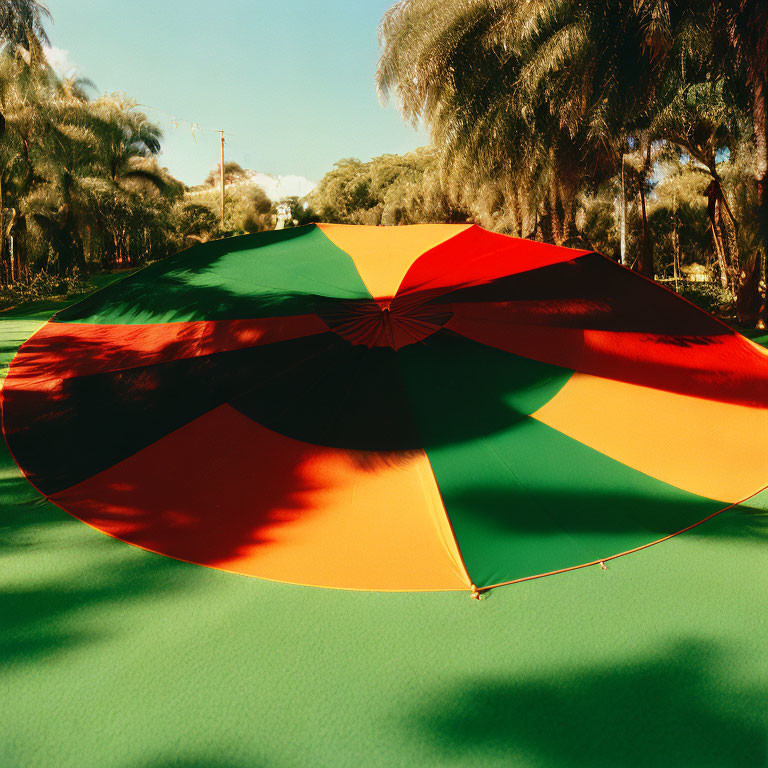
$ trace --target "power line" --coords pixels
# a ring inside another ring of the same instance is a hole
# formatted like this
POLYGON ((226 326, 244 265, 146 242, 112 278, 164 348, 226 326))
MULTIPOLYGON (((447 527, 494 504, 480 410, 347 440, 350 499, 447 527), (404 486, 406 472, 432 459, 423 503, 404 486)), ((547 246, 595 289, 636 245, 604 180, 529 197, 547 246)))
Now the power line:
POLYGON ((194 139, 196 132, 210 132, 220 134, 227 136, 234 136, 237 134, 218 128, 214 128, 202 125, 198 122, 179 117, 175 114, 154 106, 137 102, 137 107, 148 109, 161 113, 171 118, 173 127, 178 128, 179 124, 184 123, 189 126, 194 139))
POLYGON ((232 136, 236 135, 228 131, 202 126, 197 122, 178 117, 172 113, 154 106, 141 103, 137 103, 136 106, 161 113, 171 118, 173 127, 178 128, 179 123, 185 123, 189 125, 195 143, 197 143, 196 134, 197 131, 203 131, 217 133, 220 138, 220 170, 221 204, 221 224, 223 230, 225 219, 225 160, 224 156, 225 142, 225 136, 232 136))

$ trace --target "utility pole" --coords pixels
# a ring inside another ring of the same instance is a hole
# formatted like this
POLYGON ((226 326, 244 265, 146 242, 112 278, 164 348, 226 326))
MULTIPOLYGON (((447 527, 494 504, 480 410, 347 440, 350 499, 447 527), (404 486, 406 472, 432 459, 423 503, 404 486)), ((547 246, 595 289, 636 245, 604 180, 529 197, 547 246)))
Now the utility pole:
POLYGON ((224 131, 220 130, 221 153, 220 168, 221 194, 221 221, 222 229, 224 229, 225 207, 225 182, 224 159, 224 148, 225 142, 224 131))
POLYGON ((675 290, 676 292, 680 289, 678 284, 680 259, 679 246, 677 208, 677 200, 676 187, 673 190, 673 209, 674 213, 673 222, 673 270, 675 290))

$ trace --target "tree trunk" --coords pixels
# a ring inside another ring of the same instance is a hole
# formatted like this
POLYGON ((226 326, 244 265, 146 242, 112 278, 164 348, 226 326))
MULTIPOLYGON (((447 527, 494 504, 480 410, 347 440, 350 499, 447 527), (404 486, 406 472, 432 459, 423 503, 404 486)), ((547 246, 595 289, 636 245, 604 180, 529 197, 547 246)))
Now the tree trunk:
POLYGON ((678 237, 677 225, 675 224, 673 235, 673 274, 675 291, 679 291, 680 261, 679 236, 678 237))
POLYGON ((644 179, 641 179, 640 188, 641 217, 642 221, 642 232, 641 251, 637 263, 637 271, 647 277, 652 279, 654 276, 652 251, 650 241, 647 217, 646 202, 644 187, 644 179))
POLYGON ((562 210, 563 210, 562 229, 561 239, 563 244, 571 238, 571 230, 573 229, 575 235, 575 226, 573 222, 573 213, 576 190, 570 183, 559 185, 559 192, 562 210))
POLYGON ((624 153, 622 151, 621 158, 621 181, 619 207, 620 231, 620 263, 625 266, 627 265, 626 250, 626 228, 627 206, 625 183, 624 153))
POLYGON ((728 205, 722 190, 718 184, 720 196, 718 202, 718 228, 727 271, 728 287, 734 297, 737 289, 735 279, 739 271, 739 254, 736 227, 736 223, 728 205))
POLYGON ((728 270, 726 262, 724 248, 719 235, 715 217, 711 215, 710 220, 710 226, 713 237, 714 247, 718 265, 721 285, 724 289, 728 289, 728 270))
POLYGON ((740 274, 736 303, 737 318, 740 325, 747 326, 753 326, 759 322, 762 301, 759 288, 761 276, 761 257, 758 251, 753 251, 740 274))
POLYGON ((9 227, 9 232, 17 232, 13 237, 13 251, 16 257, 20 271, 23 267, 27 282, 31 279, 28 259, 26 257, 26 245, 27 223, 25 217, 18 215, 18 211, 15 211, 11 224, 9 227))
POLYGON ((705 191, 707 198, 707 213, 710 225, 710 229, 713 239, 714 250, 718 266, 721 285, 724 289, 728 289, 728 268, 725 257, 725 253, 718 225, 718 202, 717 183, 714 177, 705 191))
MULTIPOLYGON (((5 258, 5 227, 4 212, 3 208, 4 204, 4 198, 2 182, 2 178, 0 176, 0 262, 5 258)), ((9 283, 12 279, 13 271, 13 267, 11 263, 9 275, 9 283)))
POLYGON ((550 218, 551 240, 555 245, 562 245, 562 236, 561 238, 562 227, 558 210, 558 202, 557 185, 554 179, 554 171, 553 177, 549 187, 549 210, 550 218))
POLYGON ((513 235, 520 238, 522 229, 521 219, 517 196, 513 192, 507 196, 505 194, 506 206, 509 211, 510 223, 513 235))
POLYGON ((532 231, 531 222, 531 209, 529 197, 522 190, 519 185, 515 192, 518 210, 520 211, 520 236, 524 238, 529 237, 532 231))
MULTIPOLYGON (((2 184, 2 179, 0 176, 0 264, 3 263, 3 259, 5 252, 4 222, 3 211, 4 200, 2 184)), ((6 123, 4 111, 0 111, 0 139, 2 139, 5 133, 6 123)), ((6 281, 9 282, 11 277, 10 271, 6 266, 6 281)))
POLYGON ((762 273, 761 277, 762 287, 758 286, 758 290, 760 297, 760 306, 758 326, 763 329, 768 328, 768 292, 767 288, 768 284, 768 170, 758 182, 759 204, 759 213, 763 247, 762 264, 762 273))
POLYGON ((552 242, 558 245, 562 245, 562 225, 558 210, 558 201, 559 195, 557 175, 557 168, 554 148, 550 147, 549 153, 550 159, 550 171, 548 195, 549 202, 550 224, 552 242))
POLYGON ((677 293, 679 289, 680 259, 680 252, 679 245, 677 195, 675 189, 673 192, 673 230, 672 235, 673 257, 673 269, 674 289, 677 293))
POLYGON ((645 183, 649 175, 651 164, 651 143, 648 138, 642 174, 639 182, 642 228, 642 237, 641 248, 637 264, 637 271, 647 277, 653 279, 654 277, 654 266, 653 253, 648 223, 647 214, 645 190, 645 183))
POLYGON ((762 245, 762 290, 758 287, 761 299, 758 324, 763 328, 768 327, 768 302, 766 298, 766 285, 768 285, 768 92, 768 80, 764 77, 755 82, 753 89, 753 121, 756 143, 756 154, 755 167, 758 195, 758 219, 760 238, 762 245))

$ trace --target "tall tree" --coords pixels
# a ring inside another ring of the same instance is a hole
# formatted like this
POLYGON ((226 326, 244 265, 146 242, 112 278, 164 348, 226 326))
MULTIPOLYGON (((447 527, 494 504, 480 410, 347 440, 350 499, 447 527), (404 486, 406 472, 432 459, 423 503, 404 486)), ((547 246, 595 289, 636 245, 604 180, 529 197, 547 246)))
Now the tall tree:
POLYGON ((660 11, 661 4, 647 0, 587 0, 575 4, 566 0, 531 0, 527 2, 402 0, 385 15, 379 31, 383 50, 376 78, 383 97, 393 92, 405 117, 426 122, 437 145, 443 148, 446 167, 469 175, 476 186, 495 182, 500 188, 500 198, 510 200, 509 211, 526 207, 536 218, 545 217, 547 238, 563 244, 571 233, 577 192, 586 179, 594 183, 617 172, 626 133, 647 130, 655 85, 664 67, 676 18, 660 11), (521 207, 518 193, 522 190, 526 198, 521 207))
MULTIPOLYGON (((47 7, 36 0, 0 0, 0 49, 10 49, 12 53, 25 59, 26 63, 36 68, 45 66, 45 60, 42 46, 49 42, 45 28, 45 24, 51 17, 47 7)), ((0 263, 4 258, 4 252, 7 224, 3 209, 3 199, 2 178, 0 170, 0 263)), ((6 110, 4 102, 0 99, 0 142, 6 133, 6 110)), ((0 83, 0 91, 8 88, 10 83, 6 80, 0 83)), ((8 268, 13 277, 13 264, 9 262, 8 268)), ((2 74, 7 76, 7 71, 2 74)))
POLYGON ((759 230, 762 244, 762 256, 756 253, 752 255, 748 269, 747 280, 758 285, 755 275, 762 275, 762 296, 758 298, 760 291, 756 291, 756 301, 760 304, 758 311, 762 327, 768 326, 768 304, 765 287, 768 282, 768 3, 763 0, 710 0, 703 14, 705 21, 710 21, 715 40, 713 65, 719 66, 721 75, 731 82, 732 90, 744 92, 749 106, 755 146, 754 175, 757 189, 759 230))
MULTIPOLYGON (((49 42, 44 24, 52 19, 46 6, 36 0, 0 0, 0 48, 9 48, 12 53, 23 56, 30 65, 37 66, 45 66, 45 59, 43 53, 43 45, 49 42)), ((2 137, 5 127, 4 111, 0 109, 0 137, 2 137)))
POLYGON ((676 83, 677 90, 667 104, 658 110, 653 123, 653 133, 675 144, 689 157, 693 168, 707 174, 710 181, 705 190, 708 216, 722 285, 736 292, 735 281, 738 275, 739 259, 736 237, 737 222, 724 190, 723 182, 718 169, 719 157, 726 148, 731 156, 736 150, 742 129, 741 116, 733 104, 729 103, 724 81, 711 79, 698 83, 676 83))

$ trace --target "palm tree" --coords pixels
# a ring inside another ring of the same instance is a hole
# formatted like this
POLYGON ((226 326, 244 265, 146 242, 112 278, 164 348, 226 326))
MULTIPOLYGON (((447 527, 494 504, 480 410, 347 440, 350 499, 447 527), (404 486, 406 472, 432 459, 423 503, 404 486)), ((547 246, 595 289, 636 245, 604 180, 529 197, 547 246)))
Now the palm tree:
POLYGON ((83 268, 88 258, 100 260, 104 266, 122 263, 148 251, 152 240, 159 241, 157 223, 158 216, 170 216, 170 201, 182 193, 182 186, 157 165, 155 155, 159 148, 160 132, 128 100, 118 96, 89 101, 82 80, 60 80, 49 70, 31 67, 20 56, 0 55, 0 95, 8 116, 6 135, 0 139, 0 192, 8 201, 2 235, 6 244, 13 235, 13 259, 9 248, 5 262, 5 282, 13 282, 28 273, 28 259, 34 255, 37 268, 66 273, 74 267, 83 268))
POLYGON ((720 273, 721 284, 735 293, 735 282, 739 267, 736 237, 737 222, 723 188, 723 182, 718 169, 718 153, 727 148, 732 155, 738 146, 738 139, 742 132, 742 115, 727 98, 724 80, 711 80, 698 83, 677 85, 679 89, 665 106, 659 110, 653 121, 653 132, 677 145, 690 159, 693 168, 708 175, 710 182, 705 191, 708 199, 707 211, 720 273))
MULTIPOLYGON (((18 54, 34 67, 44 66, 43 45, 49 42, 44 24, 52 18, 46 6, 35 0, 0 0, 0 48, 8 47, 14 54, 18 54)), ((0 174, 0 262, 3 261, 7 227, 3 209, 3 198, 2 179, 0 174)), ((0 141, 4 137, 6 130, 6 111, 4 101, 0 99, 0 141)), ((0 82, 0 90, 6 90, 9 84, 6 79, 0 82)), ((13 264, 9 262, 10 278, 13 279, 13 264)))
POLYGON ((49 42, 45 28, 45 23, 51 20, 50 12, 44 4, 35 0, 1 0, 0 5, 0 36, 13 45, 21 45, 31 50, 30 41, 40 44, 49 42))
MULTIPOLYGON (((0 47, 5 46, 15 53, 20 53, 28 59, 27 63, 36 66, 44 66, 45 61, 42 51, 43 45, 49 42, 45 27, 45 23, 51 19, 50 13, 45 5, 35 0, 0 0, 0 47)), ((5 125, 4 113, 0 109, 0 137, 2 137, 5 125)))
POLYGON ((47 85, 39 69, 32 69, 21 57, 3 53, 0 57, 0 103, 4 115, 2 120, 3 130, 0 136, 0 262, 4 263, 6 282, 13 282, 19 278, 24 267, 20 252, 12 253, 5 248, 11 231, 17 224, 18 208, 13 205, 22 190, 30 190, 34 182, 34 171, 32 157, 36 140, 43 135, 44 116, 44 103, 47 97, 47 85))
POLYGON ((508 225, 518 234, 529 234, 534 228, 544 206, 553 210, 548 238, 561 241, 564 235, 557 208, 569 209, 567 198, 561 206, 563 189, 557 187, 566 154, 555 149, 556 127, 539 100, 520 108, 518 83, 524 61, 504 25, 507 20, 501 8, 492 2, 465 3, 457 2, 439 3, 424 1, 396 4, 383 18, 379 33, 384 48, 377 75, 379 90, 385 99, 390 92, 396 93, 401 112, 412 121, 423 119, 430 129, 434 143, 443 150, 443 168, 448 186, 459 199, 471 188, 481 188, 492 207, 508 214, 508 225))
POLYGON ((117 184, 128 178, 140 178, 160 188, 164 185, 160 175, 151 173, 150 167, 142 161, 158 153, 161 147, 162 134, 158 126, 150 122, 144 114, 135 110, 136 102, 117 94, 92 102, 89 112, 90 127, 98 141, 99 151, 99 162, 105 175, 117 184))
POLYGON ((755 297, 762 328, 768 324, 768 303, 765 296, 765 287, 768 282, 768 4, 754 0, 710 0, 702 15, 704 24, 711 23, 714 37, 713 65, 718 66, 723 77, 730 81, 734 92, 744 92, 749 108, 755 147, 754 170, 758 202, 758 222, 763 254, 752 253, 747 270, 747 282, 757 283, 754 275, 762 273, 762 300, 757 291, 755 297))
MULTIPOLYGON (((576 194, 587 178, 594 184, 617 173, 626 136, 646 132, 650 123, 655 85, 664 69, 676 16, 659 12, 659 3, 648 0, 589 0, 578 4, 561 0, 531 0, 525 2, 402 0, 384 16, 379 30, 383 50, 376 79, 383 98, 394 92, 404 117, 425 121, 436 144, 444 149, 446 172, 469 173, 473 185, 497 184, 511 211, 527 208, 537 219, 548 218, 549 239, 562 244, 571 234, 576 194), (522 191, 526 199, 521 203, 516 193, 522 191)), ((652 271, 647 258, 639 261, 642 268, 652 271)))

